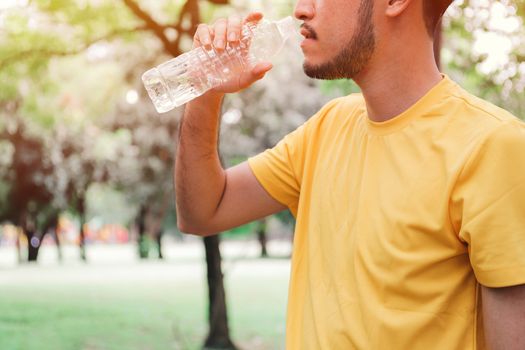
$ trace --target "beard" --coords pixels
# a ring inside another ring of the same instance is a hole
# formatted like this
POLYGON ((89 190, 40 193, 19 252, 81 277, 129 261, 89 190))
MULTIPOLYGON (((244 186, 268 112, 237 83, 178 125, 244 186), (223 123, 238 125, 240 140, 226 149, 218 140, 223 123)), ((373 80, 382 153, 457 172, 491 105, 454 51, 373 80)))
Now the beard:
MULTIPOLYGON (((373 10, 373 0, 362 0, 358 12, 357 32, 352 37, 350 41, 344 45, 342 49, 330 61, 316 65, 311 65, 304 62, 303 69, 306 75, 312 78, 329 80, 346 78, 351 79, 360 73, 369 61, 375 49, 375 43, 374 28, 372 20, 373 10)), ((311 36, 316 37, 315 31, 311 36)))

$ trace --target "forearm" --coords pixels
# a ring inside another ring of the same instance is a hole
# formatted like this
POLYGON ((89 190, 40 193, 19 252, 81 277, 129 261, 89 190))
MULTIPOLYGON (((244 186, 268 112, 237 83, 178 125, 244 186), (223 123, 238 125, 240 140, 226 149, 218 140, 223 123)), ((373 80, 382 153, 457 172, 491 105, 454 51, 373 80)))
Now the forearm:
POLYGON ((493 288, 482 287, 483 318, 485 330, 485 335, 487 343, 487 348, 491 350, 520 350, 525 349, 525 338, 523 331, 525 328, 525 285, 520 285, 511 287, 493 288))
POLYGON ((226 179, 225 172, 221 165, 218 153, 219 116, 222 100, 222 94, 209 93, 196 100, 187 104, 180 128, 175 169, 175 184, 177 211, 179 227, 183 232, 198 233, 199 229, 212 218, 220 202, 225 187, 226 179))

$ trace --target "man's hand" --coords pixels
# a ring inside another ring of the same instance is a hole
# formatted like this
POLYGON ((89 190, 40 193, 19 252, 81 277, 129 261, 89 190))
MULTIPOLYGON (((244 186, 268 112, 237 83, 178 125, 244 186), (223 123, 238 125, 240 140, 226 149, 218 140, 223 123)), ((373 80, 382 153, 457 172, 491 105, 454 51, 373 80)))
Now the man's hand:
POLYGON ((525 285, 518 285, 518 286, 498 288, 490 288, 482 286, 483 321, 488 350, 521 350, 525 349, 525 285))
MULTIPOLYGON (((214 49, 219 54, 225 50, 227 46, 234 48, 238 46, 242 36, 242 28, 243 24, 251 22, 256 23, 262 19, 263 15, 259 12, 252 12, 243 20, 235 14, 227 19, 223 18, 216 21, 213 25, 201 24, 198 27, 194 37, 193 48, 204 46, 206 50, 214 49)), ((251 85, 256 81, 262 79, 264 76, 272 67, 271 63, 267 62, 262 62, 247 70, 241 71, 237 74, 229 81, 213 89, 214 92, 223 93, 235 93, 251 85)))

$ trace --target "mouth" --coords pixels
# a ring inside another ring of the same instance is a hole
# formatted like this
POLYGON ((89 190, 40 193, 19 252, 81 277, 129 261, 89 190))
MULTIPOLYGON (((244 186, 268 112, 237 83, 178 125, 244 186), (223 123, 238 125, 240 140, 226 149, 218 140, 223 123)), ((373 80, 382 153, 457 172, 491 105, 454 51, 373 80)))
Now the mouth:
POLYGON ((310 39, 315 40, 317 39, 317 36, 315 31, 312 27, 305 23, 304 22, 301 26, 300 34, 306 39, 310 39))
POLYGON ((310 39, 312 36, 310 32, 303 28, 302 30, 301 28, 300 34, 306 39, 310 39))

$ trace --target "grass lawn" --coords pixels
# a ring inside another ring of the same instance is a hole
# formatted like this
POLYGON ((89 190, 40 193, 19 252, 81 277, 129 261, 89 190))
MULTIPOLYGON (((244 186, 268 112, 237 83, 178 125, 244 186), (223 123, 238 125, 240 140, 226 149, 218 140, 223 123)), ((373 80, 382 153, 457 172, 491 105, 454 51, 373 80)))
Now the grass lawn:
MULTIPOLYGON (((0 250, 0 286, 0 349, 19 350, 171 349, 200 349, 207 332, 207 291, 204 259, 201 243, 172 245, 165 250, 166 261, 136 261, 135 246, 89 247, 89 264, 83 264, 73 257, 76 253, 73 246, 69 255, 65 252, 65 260, 61 265, 49 257, 54 254, 52 246, 42 253, 42 261, 37 265, 16 265, 6 262, 7 247, 0 250)), ((249 242, 239 243, 223 243, 225 283, 232 338, 243 349, 283 349, 289 264, 287 259, 256 259, 257 247, 249 242)))

